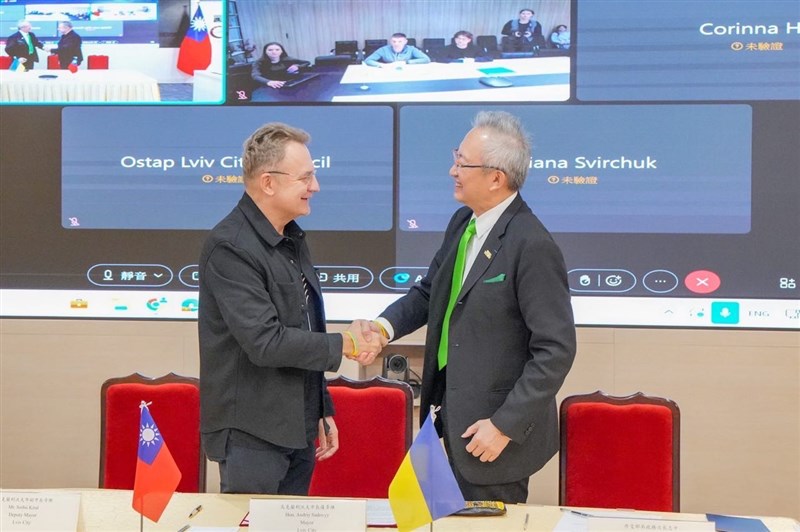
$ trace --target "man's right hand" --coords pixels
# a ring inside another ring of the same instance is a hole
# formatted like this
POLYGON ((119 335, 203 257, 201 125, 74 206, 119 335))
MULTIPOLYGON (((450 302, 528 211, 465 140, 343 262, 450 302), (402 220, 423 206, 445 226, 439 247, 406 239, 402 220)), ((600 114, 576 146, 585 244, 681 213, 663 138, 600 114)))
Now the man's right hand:
POLYGON ((357 361, 364 366, 370 365, 389 341, 381 334, 377 324, 364 320, 356 320, 342 333, 343 339, 343 355, 349 358, 357 361))

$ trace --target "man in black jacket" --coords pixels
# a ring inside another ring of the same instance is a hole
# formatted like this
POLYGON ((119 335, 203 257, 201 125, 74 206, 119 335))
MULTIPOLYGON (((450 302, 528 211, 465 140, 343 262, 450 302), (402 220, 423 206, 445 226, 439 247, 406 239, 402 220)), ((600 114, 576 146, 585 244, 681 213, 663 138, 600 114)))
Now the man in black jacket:
POLYGON ((58 55, 60 68, 67 69, 74 59, 77 65, 81 64, 83 60, 82 49, 81 51, 82 39, 73 29, 73 24, 69 21, 64 21, 58 24, 58 29, 61 34, 57 47, 52 49, 49 53, 58 55))
POLYGON ((332 403, 322 372, 338 370, 343 355, 368 366, 386 342, 364 340, 358 322, 341 333, 327 333, 322 294, 305 235, 295 219, 310 213, 310 200, 320 188, 307 144, 310 140, 308 133, 282 123, 268 123, 256 131, 245 143, 242 161, 245 191, 237 206, 209 233, 200 258, 200 303, 198 319, 200 362, 201 437, 207 457, 220 463, 220 491, 224 493, 247 493, 307 495, 315 461, 327 459, 338 450, 338 436, 332 403))

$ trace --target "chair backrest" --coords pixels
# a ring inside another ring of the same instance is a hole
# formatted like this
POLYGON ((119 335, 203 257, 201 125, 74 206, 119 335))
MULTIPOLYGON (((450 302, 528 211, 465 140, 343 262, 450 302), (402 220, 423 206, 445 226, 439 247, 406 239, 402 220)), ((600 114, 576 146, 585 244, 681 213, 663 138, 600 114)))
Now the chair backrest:
POLYGON ((409 37, 407 39, 407 45, 413 46, 415 47, 417 46, 416 39, 417 38, 409 37))
POLYGON ((365 381, 354 381, 341 376, 328 381, 328 388, 334 404, 336 424, 339 432, 339 451, 330 458, 317 463, 310 483, 309 496, 387 498, 389 485, 405 456, 412 440, 413 394, 409 384, 380 377, 365 381))
POLYGON ((486 55, 499 53, 497 38, 495 35, 478 35, 475 41, 478 48, 486 55))
POLYGON ((60 69, 60 65, 59 58, 57 55, 48 55, 47 58, 47 69, 51 70, 55 70, 60 69))
POLYGON ((88 69, 109 69, 109 56, 105 55, 89 55, 87 58, 88 69))
POLYGON ((369 56, 372 53, 379 48, 388 44, 388 39, 366 39, 364 48, 363 52, 365 57, 369 56))
POLYGON ((676 403, 666 398, 646 396, 640 392, 626 397, 616 397, 597 391, 590 394, 569 396, 563 400, 560 408, 560 505, 606 508, 624 508, 655 511, 680 511, 680 412, 676 403))
POLYGON ((445 38, 424 38, 422 42, 422 46, 424 51, 428 51, 435 48, 440 48, 445 47, 445 38))
POLYGON ((8 56, 0 56, 0 69, 4 70, 9 69, 13 61, 12 57, 8 56))
POLYGON ((354 58, 358 56, 358 42, 354 40, 349 40, 347 41, 335 41, 334 54, 337 55, 348 55, 354 58))
POLYGON ((182 475, 177 491, 184 492, 205 492, 206 461, 202 449, 200 440, 199 379, 181 376, 171 373, 158 378, 149 378, 135 373, 125 377, 106 379, 101 388, 101 437, 99 487, 110 489, 132 489, 134 485, 138 448, 140 413, 139 406, 142 401, 151 402, 150 411, 182 475))

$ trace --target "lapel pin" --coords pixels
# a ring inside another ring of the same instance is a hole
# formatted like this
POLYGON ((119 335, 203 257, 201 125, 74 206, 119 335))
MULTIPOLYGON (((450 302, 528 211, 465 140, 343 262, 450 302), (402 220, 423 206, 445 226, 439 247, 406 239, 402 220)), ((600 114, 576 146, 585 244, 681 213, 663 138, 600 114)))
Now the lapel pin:
POLYGON ((490 259, 492 258, 492 254, 490 250, 486 249, 484 252, 484 255, 488 258, 486 259, 490 259))

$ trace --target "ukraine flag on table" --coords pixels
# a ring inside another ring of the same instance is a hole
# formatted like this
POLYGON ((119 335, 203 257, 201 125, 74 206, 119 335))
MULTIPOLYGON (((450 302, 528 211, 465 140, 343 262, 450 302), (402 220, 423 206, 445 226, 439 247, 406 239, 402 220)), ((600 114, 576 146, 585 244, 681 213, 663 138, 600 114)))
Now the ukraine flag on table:
POLYGON ((434 427, 433 413, 430 412, 390 485, 388 495, 391 508, 400 532, 414 529, 451 514, 464 508, 465 502, 434 427))

